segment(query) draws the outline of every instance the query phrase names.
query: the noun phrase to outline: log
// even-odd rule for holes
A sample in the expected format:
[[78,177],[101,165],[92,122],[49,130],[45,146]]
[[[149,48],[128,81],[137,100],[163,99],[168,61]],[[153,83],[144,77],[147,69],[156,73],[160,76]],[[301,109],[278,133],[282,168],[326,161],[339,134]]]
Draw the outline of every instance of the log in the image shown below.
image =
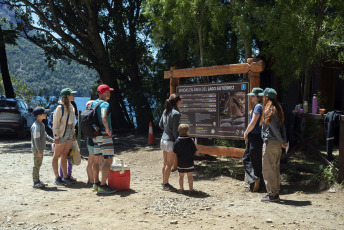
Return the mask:
[[262,72],[264,69],[265,65],[263,61],[257,61],[259,62],[254,62],[251,64],[246,63],[240,64],[234,64],[218,66],[206,67],[191,68],[183,69],[179,69],[167,71],[164,72],[164,79],[175,78],[197,77],[206,76],[211,76],[224,75],[233,74],[248,73],[249,71],[256,72]]
[[242,158],[244,153],[245,149],[236,148],[228,147],[211,146],[197,145],[196,144],[197,149],[197,153],[202,154],[215,155],[228,156],[233,157],[237,157]]

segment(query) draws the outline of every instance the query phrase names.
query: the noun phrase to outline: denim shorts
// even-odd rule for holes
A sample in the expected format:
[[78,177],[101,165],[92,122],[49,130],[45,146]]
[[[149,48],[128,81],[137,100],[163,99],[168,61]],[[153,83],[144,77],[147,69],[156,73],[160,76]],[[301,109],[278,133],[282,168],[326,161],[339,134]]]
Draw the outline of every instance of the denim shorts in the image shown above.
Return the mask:
[[173,148],[174,142],[166,140],[161,139],[160,146],[161,150],[169,152],[173,152]]
[[70,140],[73,140],[73,126],[67,126],[66,131],[64,137],[60,137],[60,144],[64,143]]

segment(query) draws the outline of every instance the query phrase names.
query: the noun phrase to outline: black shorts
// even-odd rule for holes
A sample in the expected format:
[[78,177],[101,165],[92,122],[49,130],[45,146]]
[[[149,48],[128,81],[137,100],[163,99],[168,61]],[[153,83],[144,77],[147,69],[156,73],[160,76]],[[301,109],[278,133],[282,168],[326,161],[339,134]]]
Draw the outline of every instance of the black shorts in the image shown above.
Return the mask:
[[178,172],[180,173],[184,173],[193,172],[194,170],[194,166],[190,166],[192,167],[185,168],[181,168],[177,167]]

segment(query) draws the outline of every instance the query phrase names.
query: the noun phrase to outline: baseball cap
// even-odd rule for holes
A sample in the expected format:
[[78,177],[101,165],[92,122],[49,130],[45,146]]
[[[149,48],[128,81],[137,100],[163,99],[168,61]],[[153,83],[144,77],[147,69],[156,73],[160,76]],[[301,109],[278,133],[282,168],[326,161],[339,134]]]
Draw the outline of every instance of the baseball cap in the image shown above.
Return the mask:
[[266,88],[263,93],[260,93],[257,95],[261,96],[265,96],[271,99],[275,99],[277,95],[277,93],[274,89],[270,88]]
[[104,84],[101,85],[99,85],[97,89],[97,91],[98,95],[102,94],[109,90],[112,91],[115,89],[109,87],[108,85]]
[[37,115],[45,114],[49,114],[50,112],[50,110],[48,109],[44,109],[41,107],[37,107],[32,111],[34,112],[32,112],[35,117],[39,116]]
[[62,95],[60,96],[67,96],[68,95],[77,93],[77,91],[73,91],[73,90],[69,88],[66,88],[62,89],[60,94]]
[[263,93],[263,89],[256,87],[252,89],[251,93],[246,94],[250,96],[256,95],[257,96],[260,94],[258,93]]

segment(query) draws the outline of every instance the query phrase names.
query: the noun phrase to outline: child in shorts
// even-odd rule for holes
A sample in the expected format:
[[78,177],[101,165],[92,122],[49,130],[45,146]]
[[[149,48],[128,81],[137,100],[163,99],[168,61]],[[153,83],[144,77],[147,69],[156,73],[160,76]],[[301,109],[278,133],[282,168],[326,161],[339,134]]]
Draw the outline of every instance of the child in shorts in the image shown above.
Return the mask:
[[30,129],[31,133],[31,146],[34,157],[33,178],[33,187],[36,188],[43,188],[46,186],[39,178],[39,171],[42,164],[43,158],[43,153],[46,147],[46,135],[45,126],[42,121],[42,120],[46,119],[47,115],[50,111],[48,109],[44,109],[41,107],[37,107],[33,110],[33,114],[36,118],[35,122],[33,124]]
[[187,174],[189,187],[190,192],[194,192],[193,185],[193,178],[192,171],[194,171],[194,162],[193,158],[195,153],[197,152],[196,146],[193,140],[189,135],[189,125],[185,124],[180,124],[178,128],[179,136],[175,142],[174,145],[173,152],[177,155],[178,159],[178,164],[177,169],[179,173],[179,178],[180,192],[184,192],[183,182],[184,180],[184,176],[185,172]]

